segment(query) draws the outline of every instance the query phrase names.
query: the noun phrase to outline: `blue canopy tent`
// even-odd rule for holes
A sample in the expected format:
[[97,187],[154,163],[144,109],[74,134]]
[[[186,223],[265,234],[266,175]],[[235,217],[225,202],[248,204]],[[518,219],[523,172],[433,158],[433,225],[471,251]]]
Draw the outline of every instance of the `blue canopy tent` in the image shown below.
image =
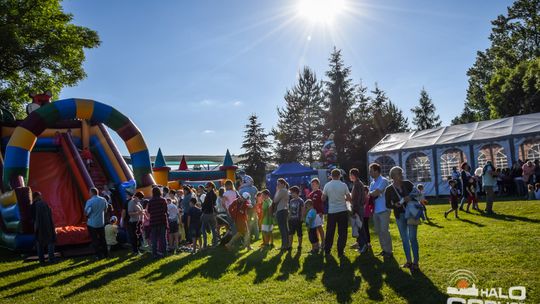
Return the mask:
[[266,185],[272,194],[274,194],[276,189],[276,183],[278,178],[284,178],[288,182],[290,186],[299,186],[303,184],[309,186],[312,176],[317,176],[318,172],[310,167],[305,166],[299,163],[295,162],[296,163],[288,163],[282,164],[275,170],[269,174],[267,174],[266,181]]

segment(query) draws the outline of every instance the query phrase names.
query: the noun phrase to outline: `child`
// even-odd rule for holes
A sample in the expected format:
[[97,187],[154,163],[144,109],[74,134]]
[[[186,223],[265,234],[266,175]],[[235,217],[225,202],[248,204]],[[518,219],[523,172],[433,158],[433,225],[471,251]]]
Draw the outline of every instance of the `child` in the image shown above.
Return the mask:
[[248,250],[252,250],[250,243],[250,237],[249,233],[248,226],[247,210],[253,207],[250,202],[251,196],[248,192],[244,192],[240,197],[233,201],[229,208],[229,213],[233,220],[236,228],[236,232],[229,242],[225,245],[226,249],[231,250],[232,246],[238,239],[243,238],[244,245]]
[[292,248],[293,237],[296,232],[298,239],[298,250],[301,250],[302,244],[302,221],[303,217],[304,201],[300,197],[300,190],[298,186],[294,186],[290,188],[291,198],[289,202],[289,217],[288,222],[289,242],[288,249]]
[[529,184],[528,187],[528,200],[535,200],[536,198],[534,188],[535,187],[531,184]]
[[476,183],[473,177],[470,177],[468,181],[469,184],[466,189],[467,195],[467,207],[466,212],[469,212],[470,205],[473,204],[473,210],[475,210],[479,211],[477,198],[476,196],[476,192],[475,185]]
[[373,216],[374,210],[374,199],[369,194],[369,186],[364,186],[364,192],[365,196],[364,205],[364,210],[363,229],[365,230],[365,234],[367,238],[367,244],[368,248],[371,248],[370,240],[369,225],[369,219]]
[[457,188],[457,184],[456,180],[449,180],[450,191],[450,195],[449,199],[451,206],[451,208],[444,213],[445,218],[447,218],[448,214],[452,212],[453,210],[455,213],[455,218],[459,218],[458,213],[458,207],[459,193]]
[[312,245],[312,249],[309,254],[318,254],[320,249],[318,234],[318,229],[322,224],[322,220],[313,207],[313,201],[308,199],[305,203],[306,213],[306,217],[305,219],[308,230],[309,241],[310,241]]
[[176,254],[176,251],[178,247],[179,241],[179,227],[178,208],[173,202],[171,198],[167,198],[167,206],[168,220],[169,230],[168,239],[169,251],[170,251]]
[[428,203],[427,199],[425,198],[424,191],[424,186],[423,184],[419,184],[417,185],[418,195],[418,201],[422,204],[423,208],[421,218],[424,220],[430,221],[427,215],[427,209],[426,207]]
[[262,247],[273,247],[273,233],[272,235],[273,227],[273,215],[271,194],[270,194],[269,190],[265,189],[261,193],[263,201],[262,206],[262,223],[261,228],[263,236],[263,242]]
[[[189,233],[191,237],[192,241],[192,253],[197,253],[197,248],[201,248],[202,243],[201,236],[201,221],[202,211],[200,207],[198,206],[198,202],[196,197],[192,197],[190,200],[190,207],[187,214],[187,222]],[[198,243],[199,247],[196,247]]]
[[[311,179],[311,185],[312,191],[308,194],[308,199],[312,200],[313,206],[319,216],[322,222],[323,218],[324,208],[324,204],[322,200],[322,196],[323,194],[320,188],[320,182],[318,178]],[[321,240],[321,246],[324,247],[325,237],[324,229],[322,224],[317,229],[319,236]]]
[[117,217],[113,215],[110,219],[109,224],[106,225],[104,229],[105,231],[105,238],[107,246],[108,251],[114,250],[119,248],[119,244],[117,239],[118,233]]
[[535,196],[536,200],[540,200],[540,183],[536,183],[535,186]]

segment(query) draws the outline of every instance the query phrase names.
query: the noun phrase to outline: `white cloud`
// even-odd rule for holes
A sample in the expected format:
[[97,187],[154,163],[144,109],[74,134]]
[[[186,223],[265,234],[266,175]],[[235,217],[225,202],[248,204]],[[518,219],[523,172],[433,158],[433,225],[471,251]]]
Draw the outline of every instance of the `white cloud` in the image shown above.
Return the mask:
[[233,104],[233,106],[237,107],[242,105],[243,103],[240,101],[234,101]]
[[209,99],[204,99],[200,101],[199,104],[203,106],[211,106],[217,103],[213,100]]
[[208,130],[204,130],[203,133],[204,134],[214,134],[215,132],[215,130],[214,130],[206,129]]

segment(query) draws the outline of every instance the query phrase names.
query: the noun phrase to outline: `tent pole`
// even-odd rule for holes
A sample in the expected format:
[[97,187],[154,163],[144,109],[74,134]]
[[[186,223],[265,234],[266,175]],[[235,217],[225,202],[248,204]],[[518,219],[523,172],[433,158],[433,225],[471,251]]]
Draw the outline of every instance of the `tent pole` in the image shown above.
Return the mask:
[[436,197],[438,198],[439,194],[439,169],[440,169],[438,165],[436,150],[436,148],[432,148],[433,167],[435,176],[434,175]]
[[472,144],[469,144],[469,150],[471,158],[469,161],[470,165],[471,168],[475,168],[475,158],[474,149]]

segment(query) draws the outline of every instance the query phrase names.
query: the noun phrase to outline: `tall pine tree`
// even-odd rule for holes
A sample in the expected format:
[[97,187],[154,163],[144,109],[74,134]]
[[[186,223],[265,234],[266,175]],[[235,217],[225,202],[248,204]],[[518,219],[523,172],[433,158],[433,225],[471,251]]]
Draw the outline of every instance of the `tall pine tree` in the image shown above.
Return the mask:
[[323,140],[322,130],[324,113],[323,107],[322,84],[318,81],[314,72],[306,66],[299,75],[297,84],[291,89],[286,92],[285,98],[286,104],[284,108],[278,108],[278,114],[279,118],[277,126],[272,131],[276,144],[275,148],[276,162],[281,163],[300,161],[305,161],[311,163],[318,159]]
[[435,128],[441,126],[440,116],[435,114],[436,108],[428,94],[423,87],[420,93],[419,105],[411,109],[411,110],[414,115],[413,119],[413,123],[416,127],[417,130],[422,130]]
[[334,49],[329,59],[329,69],[326,73],[328,80],[324,82],[325,86],[325,99],[326,111],[325,130],[326,136],[333,134],[336,148],[337,158],[338,164],[342,167],[346,168],[350,144],[352,141],[350,129],[352,125],[353,119],[352,113],[355,101],[355,87],[350,77],[351,71],[350,67],[345,67],[342,58],[341,51],[334,47]]
[[257,115],[253,114],[249,118],[249,123],[245,127],[245,133],[242,148],[246,153],[239,155],[243,159],[238,163],[245,166],[246,170],[246,173],[252,176],[256,185],[260,188],[265,178],[266,165],[270,158],[267,151],[270,146],[267,136],[258,119]]

